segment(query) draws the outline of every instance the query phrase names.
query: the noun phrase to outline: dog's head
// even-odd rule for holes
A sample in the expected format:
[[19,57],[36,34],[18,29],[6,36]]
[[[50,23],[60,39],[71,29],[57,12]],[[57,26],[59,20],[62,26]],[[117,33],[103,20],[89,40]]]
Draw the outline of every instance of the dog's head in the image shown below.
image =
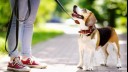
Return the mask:
[[82,9],[79,7],[75,5],[73,7],[73,11],[72,16],[76,23],[76,24],[80,24],[80,29],[83,30],[88,30],[90,26],[91,27],[94,26],[97,20],[96,19],[96,18],[92,12],[87,9]]

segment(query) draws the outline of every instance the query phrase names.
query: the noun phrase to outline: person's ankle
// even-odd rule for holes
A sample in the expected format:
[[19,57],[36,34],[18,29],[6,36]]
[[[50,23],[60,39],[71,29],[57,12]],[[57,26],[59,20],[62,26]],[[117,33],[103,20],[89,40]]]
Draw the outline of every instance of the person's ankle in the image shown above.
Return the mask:
[[[13,62],[14,58],[17,58],[15,57],[10,57],[10,61],[8,62]],[[17,57],[18,57],[18,56],[17,55]]]
[[24,60],[24,61],[28,59],[29,58],[31,57],[27,56],[22,56],[22,60]]

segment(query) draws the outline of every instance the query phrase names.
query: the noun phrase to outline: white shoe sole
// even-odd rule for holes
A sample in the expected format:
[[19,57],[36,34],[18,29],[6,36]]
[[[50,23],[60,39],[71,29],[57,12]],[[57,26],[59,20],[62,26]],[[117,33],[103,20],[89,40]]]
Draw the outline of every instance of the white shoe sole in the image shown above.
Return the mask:
[[30,69],[17,69],[9,67],[6,69],[9,71],[13,71],[16,72],[14,71],[19,72],[30,72]]
[[35,65],[26,65],[31,68],[36,68],[43,69],[47,68],[47,66],[43,66]]

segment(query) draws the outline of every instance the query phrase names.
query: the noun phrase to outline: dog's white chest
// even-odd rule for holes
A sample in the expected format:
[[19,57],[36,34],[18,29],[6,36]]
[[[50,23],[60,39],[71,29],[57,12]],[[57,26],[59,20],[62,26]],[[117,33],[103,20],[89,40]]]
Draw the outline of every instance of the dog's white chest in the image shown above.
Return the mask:
[[85,35],[84,35],[80,37],[79,40],[81,43],[88,43],[86,44],[91,43],[95,43],[96,40],[94,39],[90,39],[92,38]]
[[96,44],[96,39],[91,39],[91,37],[84,35],[82,36],[78,39],[78,41],[80,46],[83,46],[89,48],[87,47],[91,48],[95,48]]

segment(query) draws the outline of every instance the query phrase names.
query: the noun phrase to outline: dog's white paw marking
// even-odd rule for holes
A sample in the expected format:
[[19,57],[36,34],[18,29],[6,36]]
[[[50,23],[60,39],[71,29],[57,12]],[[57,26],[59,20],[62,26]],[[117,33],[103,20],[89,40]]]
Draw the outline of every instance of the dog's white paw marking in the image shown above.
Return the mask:
[[94,68],[89,68],[85,71],[92,71],[93,69]]
[[121,68],[122,67],[121,63],[119,63],[115,66],[117,66],[117,68]]
[[77,67],[77,68],[82,69],[83,69],[83,65],[82,64],[78,64]]
[[83,66],[83,70],[87,70],[86,66]]
[[76,66],[78,67],[76,68],[83,69],[83,67],[81,66]]
[[100,65],[102,66],[106,66],[107,68],[107,64],[103,63],[103,64]]
[[88,71],[92,71],[93,69],[93,67],[87,67],[83,66],[83,70]]
[[120,58],[119,58],[116,66],[118,67],[116,68],[121,68],[122,67]]

